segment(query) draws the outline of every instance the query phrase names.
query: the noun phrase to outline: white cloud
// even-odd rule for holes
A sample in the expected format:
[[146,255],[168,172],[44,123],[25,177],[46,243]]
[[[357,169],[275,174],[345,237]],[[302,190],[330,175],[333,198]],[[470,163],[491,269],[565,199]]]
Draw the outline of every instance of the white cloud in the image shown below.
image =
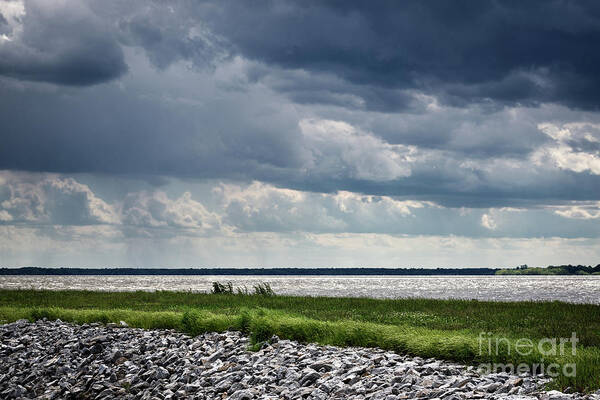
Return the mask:
[[304,231],[311,232],[376,231],[397,229],[397,224],[407,217],[412,216],[412,210],[436,207],[435,203],[409,200],[397,200],[387,196],[375,196],[343,191],[331,194],[314,193],[280,188],[257,182],[245,187],[232,184],[222,184],[212,190],[220,200],[224,215],[230,225],[249,231]]
[[186,192],[176,199],[170,199],[164,192],[158,191],[150,193],[144,191],[129,194],[122,204],[122,220],[124,225],[152,228],[168,227],[182,229],[182,233],[191,230],[196,234],[200,233],[215,232],[221,228],[220,216],[207,210],[200,202],[193,200],[190,193]]
[[5,210],[0,210],[0,220],[1,222],[5,222],[12,221],[13,219],[12,215],[10,214]]
[[381,209],[389,216],[407,216],[412,215],[412,209],[418,209],[426,207],[439,207],[434,203],[425,201],[403,200],[397,200],[387,196],[364,195],[359,193],[344,191],[340,191],[333,195],[325,194],[321,196],[331,198],[335,203],[340,211],[347,213],[361,214],[368,209]]
[[327,174],[339,178],[343,177],[379,181],[393,180],[411,175],[411,165],[416,155],[416,150],[415,146],[393,145],[386,142],[372,134],[360,130],[345,122],[339,121],[316,119],[303,119],[298,123],[304,138],[306,149],[309,153],[309,160],[304,167],[312,173]]
[[562,142],[571,138],[571,133],[569,129],[565,126],[558,126],[554,124],[550,123],[538,123],[538,129],[553,139],[558,142]]
[[24,221],[38,221],[47,220],[48,216],[45,207],[45,198],[43,190],[38,183],[22,182],[11,180],[5,178],[4,192],[8,192],[8,196],[3,196],[3,200],[0,204],[4,212],[10,214],[12,219]]
[[310,230],[338,230],[347,228],[345,221],[329,214],[320,201],[321,195],[287,189],[278,188],[257,181],[246,187],[232,184],[223,184],[213,189],[213,193],[219,198],[224,215],[230,225],[235,226],[239,229],[249,231],[287,231]]
[[4,216],[3,221],[22,221],[34,223],[74,225],[97,224],[119,224],[118,214],[114,207],[108,204],[94,194],[87,185],[79,183],[72,178],[67,178],[52,174],[34,174],[5,172],[0,173],[4,182],[0,194],[0,211]]
[[[538,129],[554,140],[553,144],[541,148],[535,151],[532,156],[533,162],[538,165],[553,165],[561,169],[573,171],[579,173],[587,171],[592,174],[596,175],[600,175],[600,151],[586,148],[586,144],[593,143],[600,143],[600,124],[582,123],[569,123],[560,125],[548,123],[538,124]],[[577,144],[581,144],[579,148],[574,148]]]
[[600,202],[588,202],[590,203],[581,202],[584,204],[578,204],[571,206],[561,206],[553,207],[556,214],[566,218],[586,220],[591,219],[596,219],[600,218]]
[[555,163],[559,168],[569,170],[580,173],[581,172],[588,171],[593,174],[600,175],[600,159],[597,155],[583,152],[573,152],[569,146],[559,146],[545,149],[543,154]]
[[25,6],[23,1],[17,0],[12,1],[0,1],[0,13],[4,18],[10,29],[10,32],[0,35],[0,46],[3,41],[12,41],[20,36],[23,30],[22,19],[25,15]]
[[483,214],[481,218],[481,225],[487,229],[491,230],[495,230],[497,227],[497,225],[493,217],[489,214]]
[[108,204],[94,194],[88,186],[80,183],[71,178],[55,178],[53,179],[47,179],[43,184],[47,198],[51,203],[54,213],[57,214],[59,210],[71,216],[73,215],[77,216],[79,211],[82,218],[82,222],[90,222],[102,224],[117,224],[121,221],[114,207]]

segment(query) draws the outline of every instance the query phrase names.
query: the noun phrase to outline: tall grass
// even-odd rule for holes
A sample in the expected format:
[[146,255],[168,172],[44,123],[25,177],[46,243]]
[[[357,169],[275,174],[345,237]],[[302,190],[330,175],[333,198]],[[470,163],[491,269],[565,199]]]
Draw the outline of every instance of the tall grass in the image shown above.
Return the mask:
[[[251,295],[246,286],[236,288],[235,292],[232,282],[229,281],[224,284],[219,282],[213,282],[212,287],[211,294],[226,294],[231,295],[235,293],[238,295]],[[268,282],[262,282],[253,286],[254,290],[254,295],[266,296],[270,297],[275,295],[275,293]]]
[[233,294],[233,284],[230,282],[223,284],[219,282],[213,282],[212,285],[212,289],[211,293],[214,294]]
[[349,320],[394,325],[403,325],[444,330],[470,330],[477,334],[482,331],[510,337],[527,337],[533,339],[548,337],[570,337],[572,332],[576,331],[582,345],[600,347],[600,305],[574,304],[558,302],[491,302],[467,300],[400,299],[394,300],[363,298],[342,298],[275,296],[242,296],[225,294],[217,296],[201,293],[159,291],[155,292],[128,292],[0,290],[0,306],[33,307],[59,307],[73,309],[97,308],[102,309],[127,309],[143,311],[184,311],[190,308],[202,309],[220,314],[237,314],[243,309],[264,308],[324,321]]

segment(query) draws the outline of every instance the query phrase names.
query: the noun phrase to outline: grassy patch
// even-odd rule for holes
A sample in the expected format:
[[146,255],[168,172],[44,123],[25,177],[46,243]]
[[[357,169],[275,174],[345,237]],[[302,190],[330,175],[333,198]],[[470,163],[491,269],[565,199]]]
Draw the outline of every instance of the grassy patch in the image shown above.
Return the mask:
[[[89,322],[117,322],[123,320],[133,327],[148,328],[172,328],[194,335],[209,331],[239,330],[251,335],[252,343],[261,343],[274,335],[299,341],[345,346],[379,347],[401,353],[458,361],[477,365],[481,363],[544,364],[556,363],[560,366],[576,362],[577,370],[576,377],[562,376],[554,380],[553,387],[560,388],[572,387],[582,391],[600,389],[600,307],[595,305],[579,305],[556,302],[536,302],[508,303],[459,300],[429,300],[419,299],[385,300],[354,298],[325,298],[221,294],[217,295],[173,292],[144,292],[112,293],[77,291],[62,291],[0,290],[0,320],[12,321],[21,318],[35,319],[46,318],[82,323]],[[537,348],[523,357],[514,351],[517,339],[528,338],[535,342],[543,338],[569,338],[574,331],[580,340],[576,355],[543,355]],[[482,343],[479,338],[482,332],[492,332],[492,339],[505,338],[497,352],[480,351]]]

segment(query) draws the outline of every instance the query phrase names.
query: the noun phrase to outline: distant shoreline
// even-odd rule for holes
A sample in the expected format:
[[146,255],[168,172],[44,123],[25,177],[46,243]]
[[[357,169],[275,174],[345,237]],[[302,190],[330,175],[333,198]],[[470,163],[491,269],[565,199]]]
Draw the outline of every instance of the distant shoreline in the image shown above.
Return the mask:
[[0,276],[13,275],[54,275],[58,276],[71,275],[169,275],[194,276],[233,275],[233,276],[250,275],[259,276],[288,275],[367,276],[414,276],[418,275],[433,276],[470,275],[478,276],[501,275],[581,275],[600,274],[600,263],[594,267],[590,266],[574,265],[551,266],[544,268],[529,268],[525,266],[510,269],[490,268],[172,268],[56,268],[38,267],[0,268]]
[[463,269],[457,268],[446,269],[440,268],[435,269],[415,268],[172,268],[58,268],[24,267],[22,268],[0,268],[0,275],[197,275],[201,276],[224,275],[252,275],[261,276],[284,275],[329,275],[337,276],[362,275],[366,276],[373,275],[489,275],[494,275],[498,269],[482,268],[467,268]]

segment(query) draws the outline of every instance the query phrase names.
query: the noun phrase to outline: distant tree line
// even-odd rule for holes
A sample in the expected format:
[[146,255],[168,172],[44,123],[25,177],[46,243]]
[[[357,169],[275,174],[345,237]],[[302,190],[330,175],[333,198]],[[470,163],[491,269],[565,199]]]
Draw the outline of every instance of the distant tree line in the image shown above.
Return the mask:
[[186,268],[70,268],[66,267],[56,268],[40,267],[0,268],[0,275],[197,275],[201,276],[220,275],[254,275],[258,276],[277,275],[321,275],[346,276],[357,275],[361,276],[376,275],[406,276],[415,275],[573,275],[600,274],[600,263],[594,267],[581,265],[568,265],[541,267],[530,267],[523,265],[511,269],[488,268]]
[[204,276],[217,275],[324,275],[426,275],[494,275],[498,269],[484,268],[437,268],[433,269],[423,268],[185,268],[172,269],[168,268],[69,268],[24,267],[20,268],[0,268],[0,275],[200,275]]
[[531,268],[526,265],[522,265],[514,269],[502,269],[497,271],[496,274],[501,275],[600,275],[600,263],[594,267],[581,265],[568,265],[552,266],[552,265],[545,268],[535,267]]

